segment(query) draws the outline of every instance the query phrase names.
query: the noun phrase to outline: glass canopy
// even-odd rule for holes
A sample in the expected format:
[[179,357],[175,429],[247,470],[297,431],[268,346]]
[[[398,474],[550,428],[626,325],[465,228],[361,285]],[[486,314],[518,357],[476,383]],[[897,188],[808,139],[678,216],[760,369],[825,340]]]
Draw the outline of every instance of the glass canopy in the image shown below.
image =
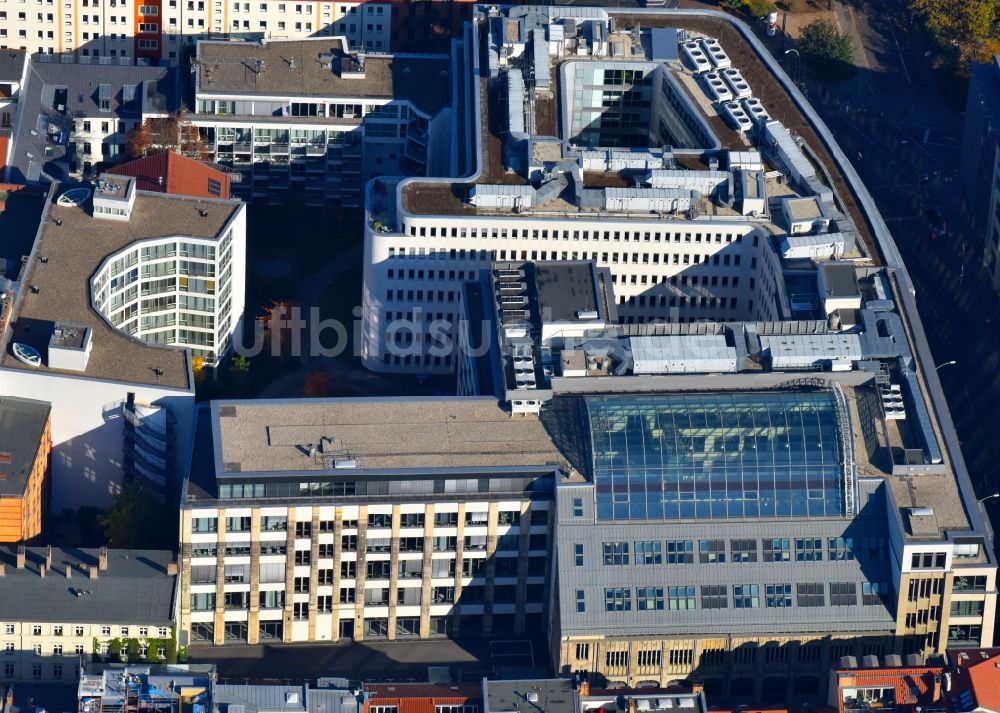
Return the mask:
[[597,520],[648,520],[790,518],[843,516],[842,483],[844,460],[835,396],[832,391],[788,392],[729,392],[591,396],[584,399],[590,434],[592,476],[596,487]]

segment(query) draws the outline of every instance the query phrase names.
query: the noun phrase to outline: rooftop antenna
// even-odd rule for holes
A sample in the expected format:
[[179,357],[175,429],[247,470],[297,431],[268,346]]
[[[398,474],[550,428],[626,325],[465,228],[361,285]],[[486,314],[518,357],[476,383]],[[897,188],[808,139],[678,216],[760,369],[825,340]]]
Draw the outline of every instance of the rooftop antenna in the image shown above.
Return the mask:
[[200,217],[206,217],[208,216],[208,212],[206,209],[202,208],[197,208],[198,213]]
[[[164,370],[160,367],[156,366],[152,370],[158,381],[164,374]],[[127,554],[126,557],[127,559]]]

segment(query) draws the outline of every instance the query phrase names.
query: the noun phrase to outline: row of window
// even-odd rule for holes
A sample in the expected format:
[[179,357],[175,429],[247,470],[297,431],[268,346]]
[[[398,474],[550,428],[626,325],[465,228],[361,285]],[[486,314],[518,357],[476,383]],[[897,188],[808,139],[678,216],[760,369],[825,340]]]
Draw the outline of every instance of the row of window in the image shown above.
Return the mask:
[[[825,560],[842,561],[858,559],[869,561],[885,561],[885,537],[861,537],[855,547],[855,538],[822,538],[793,538],[737,539],[728,541],[720,539],[706,540],[639,541],[627,542],[602,542],[603,565],[611,566],[677,564],[743,562],[812,562]],[[585,556],[584,545],[577,542],[574,546],[574,566],[584,566]]]
[[[31,636],[69,636],[71,627],[60,625],[51,625],[33,624],[31,628]],[[170,630],[167,626],[154,628],[146,626],[138,626],[137,631],[138,638],[146,638],[153,635],[159,638],[166,638],[170,636]],[[5,635],[17,635],[17,624],[11,623],[5,623],[4,628]],[[72,626],[72,635],[78,637],[85,637],[85,626]],[[130,636],[131,628],[127,626],[116,627],[120,637],[126,638]],[[100,635],[105,637],[112,636],[112,626],[100,626]]]
[[[494,558],[476,557],[462,559],[461,571],[463,577],[481,577],[486,575],[485,567],[488,562],[492,562],[494,578],[517,577],[520,564],[523,560],[519,557],[500,557]],[[286,571],[284,563],[263,562],[259,566],[259,583],[282,583],[286,582]],[[251,581],[250,564],[225,564],[223,571],[224,583],[247,583]],[[393,568],[392,559],[363,562],[367,579],[390,579]],[[398,578],[409,579],[423,577],[423,559],[406,559],[395,562]],[[218,571],[215,564],[191,566],[191,581],[195,584],[213,584],[217,582]],[[456,559],[431,559],[430,576],[434,578],[450,578],[455,576],[458,568]],[[544,577],[547,572],[547,556],[533,556],[526,559],[525,573],[527,577]],[[358,562],[350,560],[340,562],[341,579],[353,579],[357,577]],[[334,568],[317,569],[316,580],[317,585],[329,585],[334,583]],[[309,591],[309,577],[294,577],[295,591]]]
[[[252,532],[252,517],[248,516],[226,517],[224,524],[226,532]],[[261,531],[286,531],[288,527],[288,516],[261,516],[260,521]],[[199,517],[192,519],[192,533],[213,533],[218,531],[218,517]],[[403,513],[399,515],[398,528],[422,528],[425,524],[425,513]],[[388,529],[393,527],[393,515],[389,513],[370,513],[367,518],[367,528],[383,528]],[[516,526],[521,524],[522,512],[515,510],[502,510],[497,513],[496,523],[501,526]],[[466,511],[464,521],[466,526],[489,526],[489,511]],[[433,519],[434,526],[458,526],[458,512],[436,512]],[[295,536],[302,538],[312,537],[313,532],[312,521],[295,522]],[[531,525],[546,525],[548,521],[548,510],[530,510],[529,520]],[[319,521],[317,532],[330,533],[335,531],[336,522],[332,520]],[[357,519],[340,520],[340,530],[358,529]]]
[[[55,663],[49,665],[49,679],[62,679],[64,675],[64,671],[72,671],[72,680],[78,679],[80,675],[80,665],[75,665],[67,669],[63,664]],[[31,666],[31,678],[35,680],[39,680],[43,678],[43,665],[39,663],[33,663]],[[16,674],[16,668],[15,663],[4,663],[4,677],[9,680],[14,678]]]
[[571,240],[576,241],[598,240],[620,242],[660,242],[720,244],[744,241],[752,238],[755,246],[760,239],[753,233],[738,235],[731,233],[674,232],[615,230],[600,229],[590,230],[572,230],[524,228],[488,227],[479,228],[475,227],[440,226],[419,226],[409,225],[408,232],[409,236],[430,237],[513,239]]
[[[431,587],[429,604],[454,604],[483,605],[486,600],[487,586],[473,584],[463,588],[457,599],[454,586]],[[363,600],[364,604],[375,606],[388,606],[393,599],[389,587],[366,588],[360,591],[354,587],[340,587],[338,598],[339,604],[353,604]],[[251,593],[246,591],[223,592],[221,601],[223,610],[246,610],[250,608]],[[215,611],[220,600],[215,592],[197,592],[191,594],[190,602],[192,611]],[[491,586],[493,604],[513,604],[518,602],[518,584]],[[286,593],[282,591],[264,591],[258,593],[258,604],[261,609],[286,609]],[[423,602],[423,591],[421,587],[396,588],[395,604],[420,606]],[[538,583],[525,585],[524,592],[524,604],[542,604],[545,599],[545,584]],[[316,596],[318,613],[329,613],[333,611],[334,594],[321,594]],[[309,612],[308,602],[293,602],[293,614],[296,619],[308,618]]]
[[[823,583],[780,584],[700,585],[700,607],[697,589],[694,585],[660,587],[656,586],[634,588],[622,587],[604,588],[604,610],[608,612],[710,609],[743,608],[771,608],[804,607],[855,606],[858,602],[858,586],[852,582],[831,582],[829,586],[829,599]],[[886,582],[864,582],[861,587],[863,605],[877,605],[886,603],[891,590]],[[586,590],[576,590],[576,612],[586,612]]]

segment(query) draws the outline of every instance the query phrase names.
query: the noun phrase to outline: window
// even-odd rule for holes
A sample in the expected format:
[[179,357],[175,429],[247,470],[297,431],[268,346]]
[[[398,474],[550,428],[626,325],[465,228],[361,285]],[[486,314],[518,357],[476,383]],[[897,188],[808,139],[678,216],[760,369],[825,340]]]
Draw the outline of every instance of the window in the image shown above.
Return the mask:
[[877,605],[882,603],[889,591],[887,583],[883,582],[864,582],[862,585],[862,605]]
[[690,540],[684,541],[669,541],[666,543],[667,549],[667,564],[689,564],[694,562],[694,543]]
[[625,542],[609,543],[603,543],[604,561],[604,565],[629,565],[629,544]]
[[981,592],[986,591],[986,576],[955,576],[953,582],[953,591],[958,592]]
[[855,606],[857,603],[856,590],[856,584],[852,582],[833,582],[829,584],[830,590],[830,606]]
[[583,502],[582,498],[573,498],[573,517],[578,518],[583,517]]
[[33,625],[32,630],[33,637],[34,636],[41,636],[42,634],[42,626],[40,625]]
[[696,608],[696,595],[694,586],[670,586],[668,589],[668,601],[670,610],[692,610]]
[[765,592],[766,606],[769,608],[787,608],[792,606],[792,588],[791,584],[769,584],[765,586]]
[[298,620],[306,620],[309,616],[309,606],[308,602],[293,602],[293,619]]
[[733,585],[733,599],[735,608],[759,608],[760,604],[759,593],[759,585],[753,584],[747,584],[743,585]]
[[605,593],[606,611],[631,611],[631,590],[628,588],[606,588]]
[[951,606],[951,616],[982,616],[984,609],[984,602],[981,600],[975,600],[971,601],[952,601]]
[[629,660],[629,651],[608,651],[606,654],[606,667],[627,667]]
[[217,196],[221,196],[222,189],[222,185],[220,181],[214,179],[208,178],[208,191],[210,195]]
[[825,596],[824,585],[821,583],[800,583],[796,585],[796,602],[799,607],[821,607],[825,606]]
[[763,542],[763,558],[765,562],[786,562],[791,561],[790,539],[765,539]]
[[63,626],[59,625],[54,625],[52,635],[55,636],[62,636],[63,634]]
[[[101,635],[104,636],[111,636],[111,627],[109,626],[102,626],[101,629]],[[213,601],[214,599],[214,594],[213,596]],[[191,607],[194,608],[194,606]]]
[[862,537],[860,540],[860,556],[867,561],[881,561],[885,559],[885,537]]
[[15,634],[15,625],[13,624],[6,624],[5,627],[5,633],[9,635],[11,635]]
[[32,678],[36,679],[40,679],[42,675],[42,668],[41,664],[32,664]]
[[82,626],[76,626],[74,632],[75,636],[80,637],[84,636],[84,627]]
[[576,646],[575,656],[577,660],[589,660],[589,643],[577,643]]
[[911,558],[911,569],[941,569],[945,568],[946,562],[946,553],[914,553]]
[[637,609],[641,611],[646,610],[663,610],[664,606],[663,587],[640,587],[636,589],[637,601]]
[[978,647],[983,628],[979,625],[969,624],[962,624],[948,626],[948,644],[973,644]]
[[854,560],[853,543],[853,538],[843,538],[828,538],[828,549],[829,559],[833,561]]
[[662,543],[658,541],[641,541],[635,543],[635,561],[637,565],[658,565],[662,564]]
[[658,667],[661,663],[661,650],[642,650],[637,652],[637,665],[641,667]]
[[795,540],[796,561],[823,561],[823,547],[821,538],[800,538]]
[[580,543],[576,543],[574,546],[574,563],[576,567],[580,567],[584,566],[584,545]]
[[52,652],[54,656],[63,656],[63,645],[59,644],[55,644],[57,645],[53,645],[53,649]]
[[756,539],[737,539],[731,541],[731,556],[733,562],[758,562],[758,545]]
[[576,609],[577,613],[585,613],[585,590],[576,590]]
[[701,585],[702,609],[719,609],[728,608],[728,594],[726,585]]
[[701,563],[726,563],[726,553],[725,540],[701,540],[699,543],[699,559]]

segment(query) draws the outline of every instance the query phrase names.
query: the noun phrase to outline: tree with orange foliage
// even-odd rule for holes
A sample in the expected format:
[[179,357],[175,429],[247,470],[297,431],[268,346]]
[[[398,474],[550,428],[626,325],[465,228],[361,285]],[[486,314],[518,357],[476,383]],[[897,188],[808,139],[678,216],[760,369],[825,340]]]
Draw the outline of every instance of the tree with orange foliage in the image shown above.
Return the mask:
[[305,380],[303,387],[303,395],[308,398],[317,398],[328,397],[334,395],[334,383],[330,376],[324,372],[316,371],[309,374]]
[[189,122],[182,120],[178,113],[164,118],[149,118],[129,132],[126,141],[126,153],[131,158],[140,158],[163,151],[174,151],[195,159],[203,160],[211,158],[206,142],[201,136],[198,128]]

